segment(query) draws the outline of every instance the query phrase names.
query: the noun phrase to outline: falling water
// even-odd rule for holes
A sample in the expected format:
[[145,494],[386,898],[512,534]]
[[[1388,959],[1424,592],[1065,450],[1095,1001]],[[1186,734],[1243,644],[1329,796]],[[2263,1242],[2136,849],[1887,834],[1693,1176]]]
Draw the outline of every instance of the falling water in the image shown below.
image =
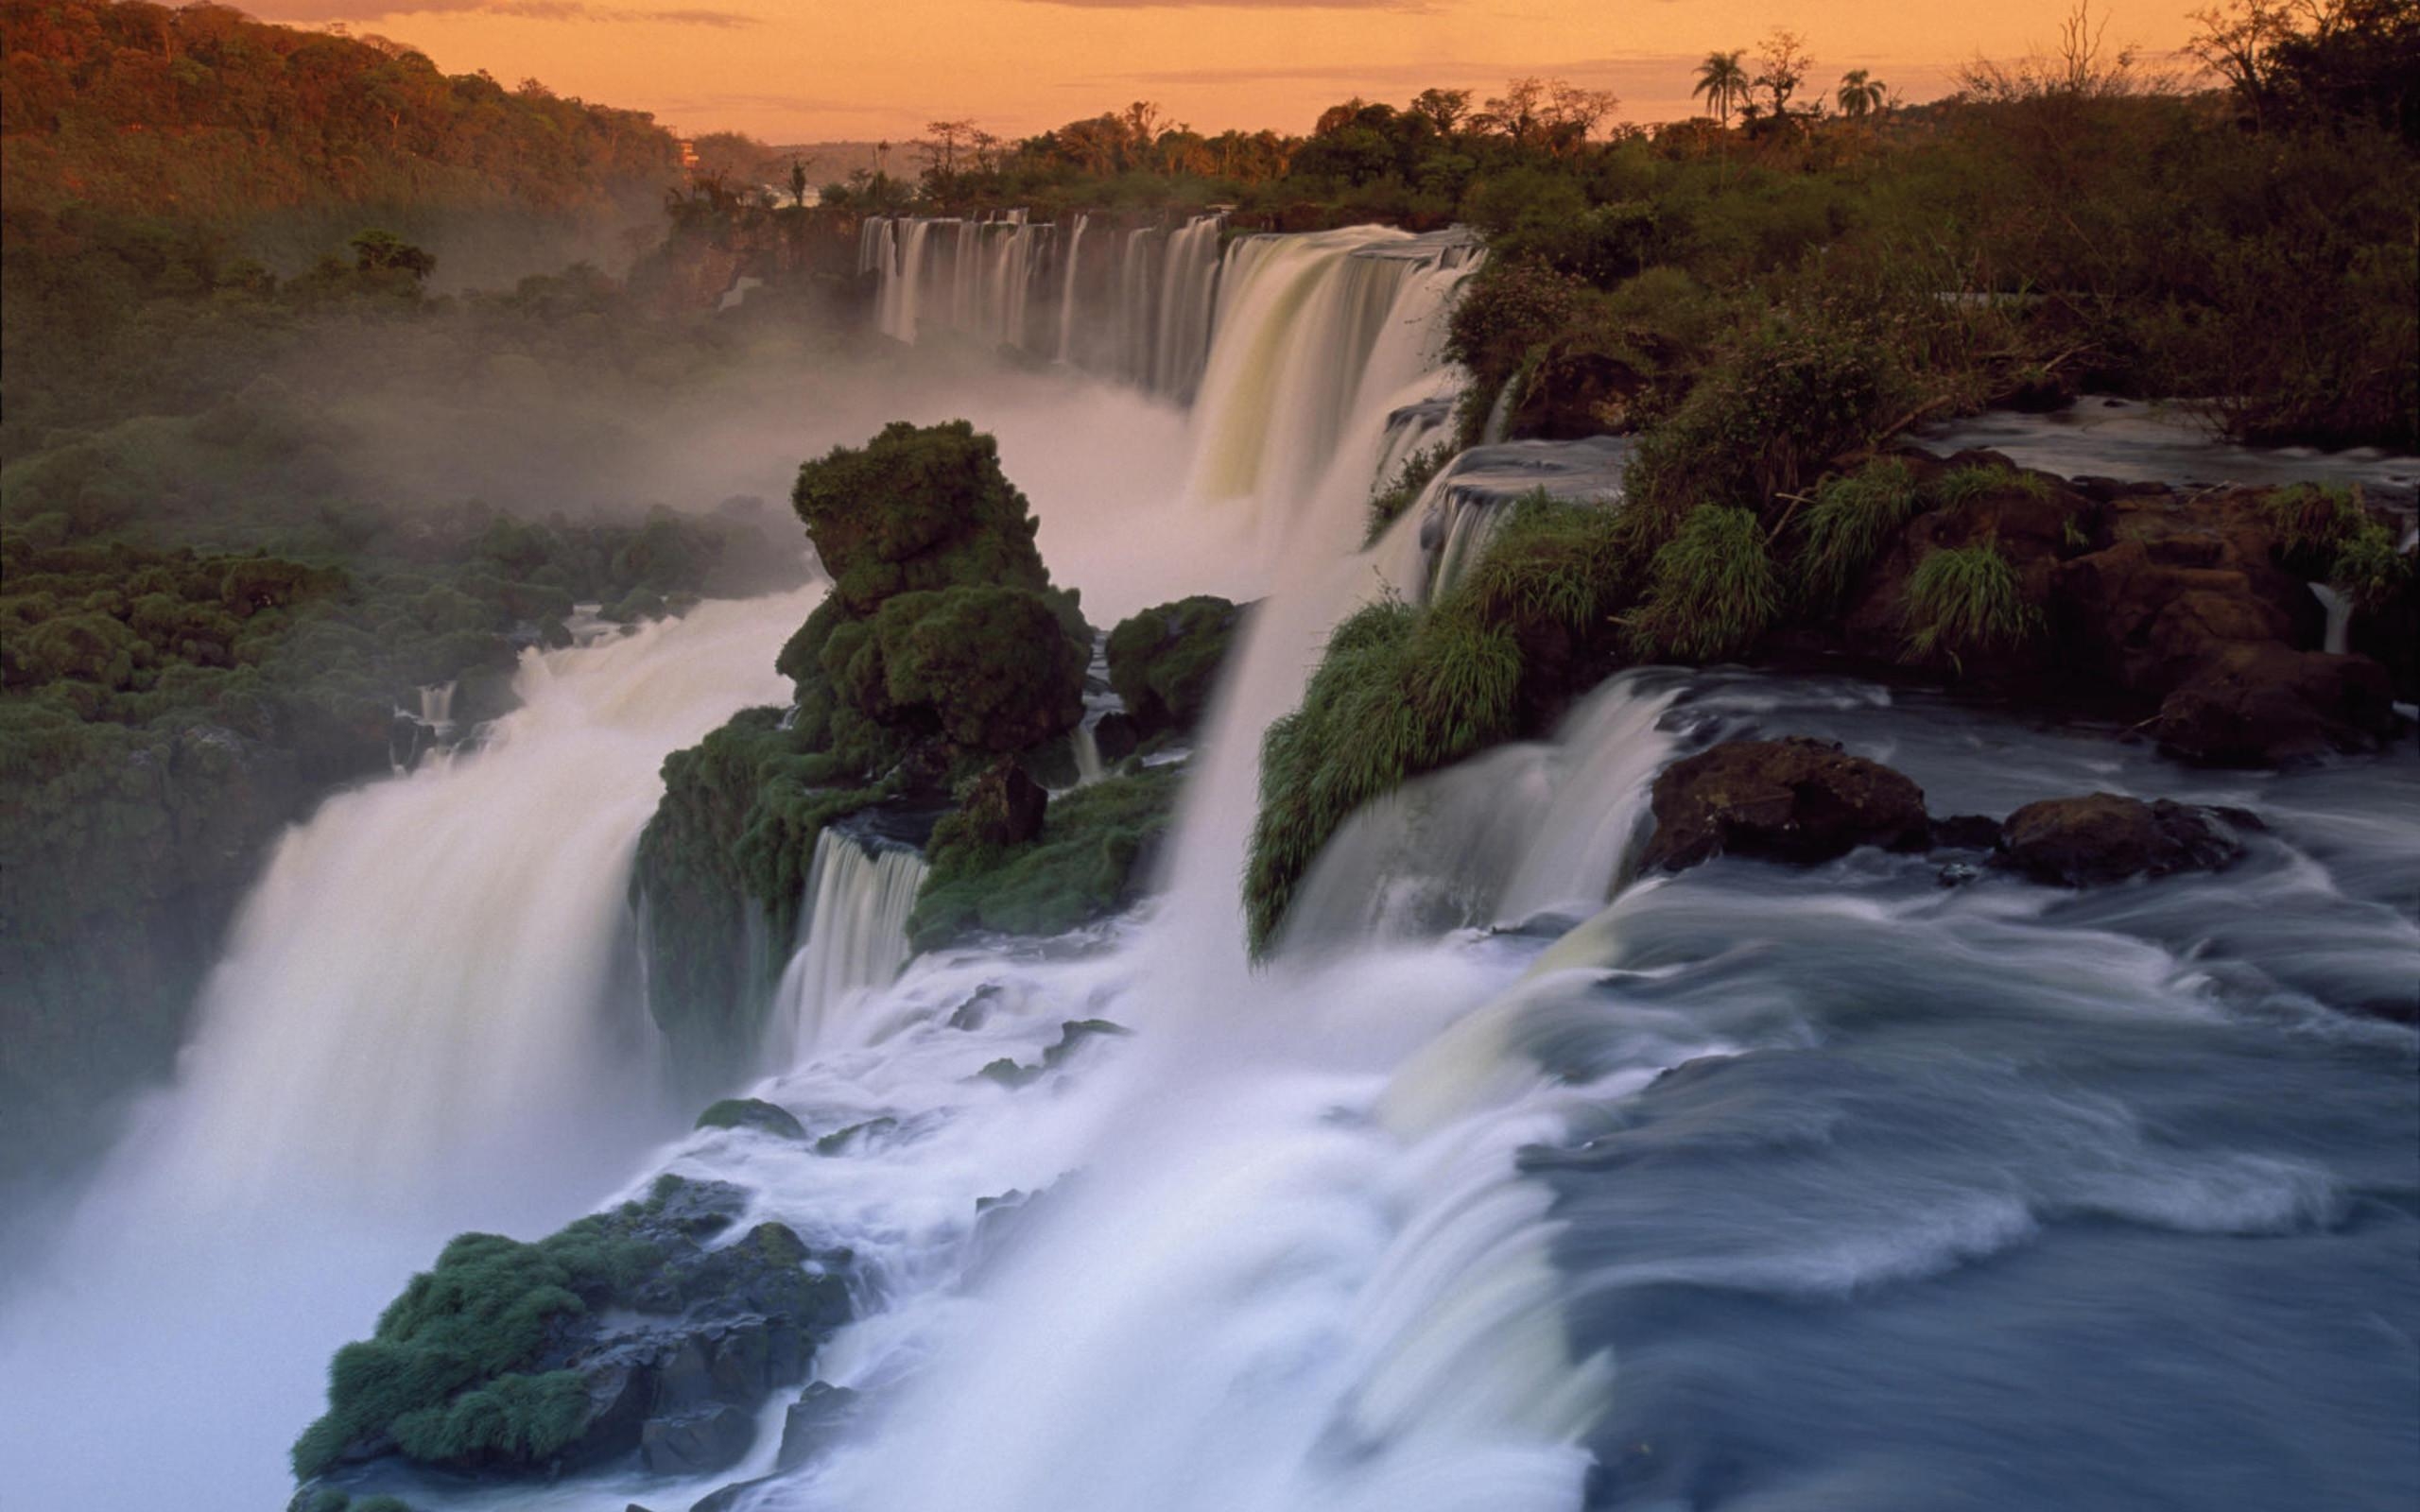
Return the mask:
[[770,1064],[785,1064],[818,1042],[828,1021],[845,1012],[853,995],[888,986],[910,954],[907,923],[928,871],[921,853],[906,846],[858,838],[829,825],[819,833],[807,885],[802,937],[775,994],[775,1011],[769,1025]]

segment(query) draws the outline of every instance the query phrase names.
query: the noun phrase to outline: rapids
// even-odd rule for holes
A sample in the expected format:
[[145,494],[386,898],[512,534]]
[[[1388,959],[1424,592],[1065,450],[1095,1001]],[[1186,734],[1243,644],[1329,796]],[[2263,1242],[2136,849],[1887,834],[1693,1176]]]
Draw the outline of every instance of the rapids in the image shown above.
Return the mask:
[[[2420,1474],[2410,1400],[2420,1364],[2420,1110],[2411,1029],[2342,1010],[2407,1000],[2420,963],[2420,756],[2259,779],[2193,775],[2119,744],[1854,681],[1642,669],[1607,682],[1551,734],[1422,779],[1350,821],[1311,871],[1276,959],[1247,963],[1237,895],[1266,726],[1295,704],[1329,628],[1376,594],[1420,597],[1482,544],[1492,508],[1540,481],[1579,497],[1616,489],[1616,456],[1512,445],[1470,454],[1366,552],[1366,498],[1451,407],[1442,319],[1475,254],[1461,239],[1364,230],[1220,242],[1216,221],[1150,233],[1011,220],[869,222],[882,329],[922,348],[938,329],[1060,364],[923,397],[1000,430],[1006,469],[1033,497],[1046,556],[1098,622],[1184,591],[1258,599],[1197,750],[1152,901],[1066,939],[978,943],[908,960],[901,925],[922,868],[911,854],[827,832],[753,1094],[791,1109],[811,1138],[687,1126],[651,1074],[621,894],[660,759],[740,706],[786,697],[770,660],[815,593],[734,604],[524,663],[521,709],[458,750],[330,802],[287,838],[243,918],[187,1056],[37,1271],[0,1293],[0,1493],[13,1505],[274,1507],[328,1356],[458,1227],[536,1233],[674,1170],[745,1186],[752,1211],[863,1263],[860,1314],[814,1364],[864,1410],[826,1451],[778,1472],[779,1399],[745,1464],[694,1483],[605,1473],[545,1485],[410,1486],[415,1508],[678,1511],[736,1481],[738,1512],[1504,1512],[1590,1507],[2388,1507]],[[2270,825],[2235,870],[2072,896],[1866,851],[1806,872],[1726,860],[1666,880],[1629,874],[1653,774],[1704,741],[1753,731],[1826,735],[1908,770],[1945,814],[2101,788],[2255,808]],[[852,438],[853,413],[816,416],[794,453]]]

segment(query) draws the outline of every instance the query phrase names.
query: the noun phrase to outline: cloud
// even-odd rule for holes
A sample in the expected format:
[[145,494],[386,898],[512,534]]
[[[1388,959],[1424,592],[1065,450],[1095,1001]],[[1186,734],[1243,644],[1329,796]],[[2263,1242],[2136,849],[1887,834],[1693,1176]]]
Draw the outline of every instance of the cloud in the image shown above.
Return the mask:
[[707,9],[631,9],[590,5],[581,0],[260,0],[244,8],[263,21],[374,23],[404,15],[444,14],[480,14],[536,21],[675,25],[727,28],[762,26],[760,18],[737,12]]

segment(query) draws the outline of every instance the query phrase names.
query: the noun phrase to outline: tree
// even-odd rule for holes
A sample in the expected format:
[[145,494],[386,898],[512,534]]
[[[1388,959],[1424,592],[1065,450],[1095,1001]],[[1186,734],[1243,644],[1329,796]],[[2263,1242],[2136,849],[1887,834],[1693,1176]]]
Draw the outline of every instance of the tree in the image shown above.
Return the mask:
[[969,145],[977,130],[972,119],[957,121],[939,120],[928,123],[925,129],[930,139],[917,144],[926,159],[927,171],[943,180],[955,175],[959,151]]
[[1618,108],[1619,100],[1611,91],[1582,88],[1561,79],[1547,80],[1545,116],[1549,143],[1558,153],[1576,151],[1601,123]]
[[1856,69],[1842,76],[1835,96],[1841,113],[1852,119],[1859,119],[1870,113],[1878,113],[1887,108],[1888,92],[1886,85],[1870,77],[1868,69]]
[[391,232],[371,228],[353,238],[350,245],[355,255],[355,270],[367,274],[397,273],[407,274],[414,283],[424,281],[433,271],[436,262],[434,255],[404,241]]
[[1786,120],[1792,113],[1789,102],[1815,64],[1802,35],[1787,28],[1775,27],[1759,48],[1759,71],[1751,85],[1768,94],[1765,114],[1777,122]]
[[1547,84],[1536,77],[1509,80],[1504,95],[1486,99],[1484,112],[1474,124],[1505,135],[1517,146],[1533,146],[1542,129],[1541,114],[1547,101]]
[[789,172],[788,180],[794,203],[799,208],[804,208],[807,186],[807,175],[802,161],[794,157]]
[[1409,112],[1428,119],[1440,135],[1453,135],[1470,112],[1471,91],[1431,88],[1424,91],[1411,102]]
[[1719,121],[1726,129],[1732,109],[1747,97],[1752,83],[1743,63],[1744,50],[1710,53],[1700,65],[1692,96],[1703,96],[1717,112]]

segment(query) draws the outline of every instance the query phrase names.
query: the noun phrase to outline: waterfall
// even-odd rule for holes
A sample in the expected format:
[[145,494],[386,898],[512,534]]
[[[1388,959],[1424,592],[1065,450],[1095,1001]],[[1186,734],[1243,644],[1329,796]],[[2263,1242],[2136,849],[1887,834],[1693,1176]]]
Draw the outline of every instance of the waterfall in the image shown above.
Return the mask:
[[[1108,261],[1088,279],[1083,255],[1089,216],[1074,216],[1062,239],[1058,225],[1032,221],[1019,209],[994,220],[870,217],[860,233],[859,268],[877,277],[876,326],[886,336],[912,344],[936,328],[1096,372],[1180,404],[1189,402],[1206,359],[1220,273],[1221,215],[1199,215],[1172,232],[1142,227],[1115,232]],[[936,256],[926,249],[937,236],[947,250]]]
[[1083,238],[1089,217],[1080,214],[1075,217],[1063,258],[1057,346],[1055,360],[1062,364],[1073,362],[1074,354],[1076,282]]
[[1223,271],[1211,349],[1195,407],[1195,447],[1187,489],[1199,501],[1247,501],[1261,524],[1264,550],[1285,550],[1309,515],[1321,519],[1312,551],[1338,557],[1358,541],[1358,516],[1386,454],[1391,416],[1452,390],[1461,380],[1442,366],[1444,317],[1453,296],[1477,264],[1473,246],[1459,235],[1416,236],[1382,228],[1361,227],[1312,235],[1245,237],[1231,245]]
[[1079,775],[1079,785],[1087,785],[1100,781],[1105,772],[1094,724],[1088,720],[1078,726],[1071,735],[1072,746]]
[[2348,648],[2349,628],[2354,604],[2348,596],[2329,585],[2314,582],[2309,585],[2311,591],[2325,611],[2323,650],[2329,654],[2343,654]]
[[601,1143],[579,1130],[609,1111],[621,1123],[646,1103],[643,1022],[619,990],[630,857],[661,792],[660,763],[739,707],[786,695],[767,655],[810,602],[793,595],[704,608],[593,647],[526,653],[513,685],[520,702],[475,752],[441,754],[409,776],[334,797],[280,842],[207,988],[164,1119],[137,1163],[156,1161],[182,1200],[216,1204],[287,1198],[304,1188],[338,1200],[457,1202],[518,1167],[539,1179],[573,1146]]
[[829,824],[819,833],[807,884],[802,938],[778,987],[769,1032],[776,1038],[769,1057],[778,1065],[816,1043],[857,994],[888,986],[909,956],[907,922],[928,870],[921,855],[908,847],[863,841]]

